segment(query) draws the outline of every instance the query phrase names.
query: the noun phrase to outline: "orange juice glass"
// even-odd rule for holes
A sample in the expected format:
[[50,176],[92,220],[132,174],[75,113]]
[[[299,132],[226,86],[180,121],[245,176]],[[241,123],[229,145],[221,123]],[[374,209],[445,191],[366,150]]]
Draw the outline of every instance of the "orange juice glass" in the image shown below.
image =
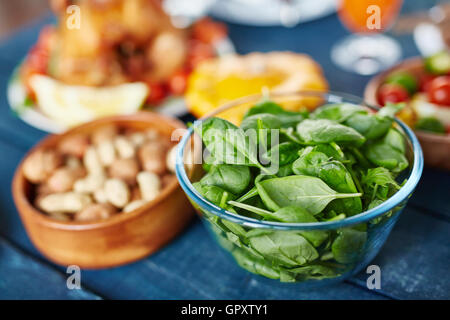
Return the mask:
[[350,32],[354,33],[337,43],[333,48],[331,53],[332,59],[337,65],[348,71],[355,72],[359,74],[369,75],[378,72],[395,64],[401,58],[401,48],[395,40],[383,34],[392,25],[400,10],[403,2],[402,0],[338,0],[338,16],[343,24]]

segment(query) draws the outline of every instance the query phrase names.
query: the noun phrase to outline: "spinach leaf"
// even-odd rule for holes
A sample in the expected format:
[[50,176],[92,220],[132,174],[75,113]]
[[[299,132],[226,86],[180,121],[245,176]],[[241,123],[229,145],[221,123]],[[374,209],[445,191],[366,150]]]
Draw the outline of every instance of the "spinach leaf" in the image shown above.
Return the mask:
[[284,269],[280,270],[281,272],[280,276],[280,280],[284,282],[297,281],[303,281],[311,279],[319,280],[322,279],[337,277],[339,274],[336,270],[336,268],[332,268],[325,265],[319,264],[313,264],[300,267],[288,269]]
[[366,113],[357,113],[348,118],[344,124],[354,129],[363,135],[366,139],[376,139],[386,134],[386,133],[392,125],[393,119],[377,115],[373,115]]
[[295,233],[286,231],[272,231],[271,233],[249,238],[250,245],[257,251],[271,261],[276,264],[288,266],[298,266],[317,259],[319,255],[314,247],[303,237]]
[[250,184],[251,174],[249,169],[247,166],[239,165],[234,165],[220,164],[214,166],[210,169],[209,173],[204,176],[201,180],[202,185],[213,185],[221,188],[234,194],[238,195],[245,191]]
[[318,108],[311,114],[311,118],[316,119],[324,119],[333,120],[340,123],[345,121],[351,116],[356,113],[367,113],[367,110],[363,107],[358,105],[347,103],[343,103],[339,104],[329,104],[322,106]]
[[262,166],[258,161],[257,156],[257,143],[254,138],[245,134],[244,131],[226,120],[218,118],[209,118],[203,122],[201,126],[194,127],[194,131],[201,136],[204,143],[213,158],[224,163],[228,164],[256,166],[266,173],[270,173],[270,171]]
[[197,183],[193,183],[194,188],[204,197],[212,203],[221,207],[226,207],[226,205],[227,201],[232,200],[236,198],[235,195],[232,194],[219,187],[212,185],[204,185],[199,182],[195,182]]
[[365,232],[352,229],[348,228],[343,228],[345,229],[338,230],[338,235],[334,241],[331,247],[333,255],[336,261],[340,262],[345,264],[352,263],[358,260],[361,253],[366,242],[367,238],[367,233]]
[[375,165],[384,167],[394,172],[400,172],[407,168],[409,164],[405,156],[399,151],[393,148],[389,145],[383,141],[379,141],[374,143],[367,146],[366,151],[366,155],[369,160]]
[[303,120],[308,116],[308,112],[293,112],[284,110],[281,106],[277,104],[270,101],[264,101],[252,107],[245,115],[243,119],[250,117],[257,114],[271,114],[277,116],[277,117],[281,123],[281,127],[285,128],[294,126]]
[[315,215],[321,212],[332,200],[345,198],[360,197],[362,193],[339,193],[332,189],[324,182],[320,179],[315,177],[302,175],[297,175],[280,178],[276,178],[265,180],[256,184],[260,196],[265,205],[271,210],[276,211],[283,207],[292,206],[300,207],[305,209],[311,214]]
[[297,133],[302,141],[306,143],[332,143],[330,142],[345,143],[360,146],[367,140],[361,134],[351,127],[345,126],[333,121],[325,119],[321,119],[315,120],[307,119],[297,125]]
[[264,259],[258,257],[250,254],[242,249],[236,248],[231,253],[235,259],[238,264],[243,268],[252,273],[258,274],[266,277],[272,279],[279,279],[280,275],[279,271],[274,268],[271,264]]
[[283,166],[287,164],[291,163],[298,158],[298,153],[301,148],[298,144],[291,142],[284,142],[272,147],[268,152],[266,156],[267,159],[270,159],[271,162],[280,165],[278,166]]

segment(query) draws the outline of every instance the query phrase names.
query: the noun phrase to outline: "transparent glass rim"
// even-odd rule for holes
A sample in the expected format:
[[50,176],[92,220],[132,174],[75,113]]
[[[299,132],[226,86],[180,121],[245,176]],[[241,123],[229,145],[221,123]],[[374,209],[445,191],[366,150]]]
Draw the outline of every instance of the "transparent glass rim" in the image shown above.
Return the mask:
[[[228,211],[210,202],[199,194],[192,184],[188,177],[183,161],[184,157],[184,151],[193,133],[193,126],[188,130],[181,140],[177,147],[176,164],[175,168],[178,181],[188,197],[192,199],[199,207],[219,217],[241,225],[245,227],[292,231],[297,230],[313,230],[336,229],[366,222],[379,216],[391,210],[405,201],[412,194],[420,179],[423,170],[424,162],[422,150],[419,142],[412,130],[400,120],[395,117],[395,122],[401,127],[412,146],[413,156],[413,164],[410,174],[407,178],[407,182],[390,198],[377,207],[371,209],[341,220],[335,221],[307,223],[288,223],[267,221],[263,221],[239,215]],[[298,92],[274,93],[270,93],[270,97],[276,98],[285,97],[290,97],[315,96],[324,98],[329,102],[337,103],[344,102],[348,102],[362,105],[375,110],[380,108],[368,104],[362,99],[352,95],[338,92],[308,91],[296,91]],[[256,94],[234,100],[220,107],[213,112],[202,118],[197,121],[194,126],[198,126],[202,121],[230,108],[257,100],[264,96],[261,94]]]

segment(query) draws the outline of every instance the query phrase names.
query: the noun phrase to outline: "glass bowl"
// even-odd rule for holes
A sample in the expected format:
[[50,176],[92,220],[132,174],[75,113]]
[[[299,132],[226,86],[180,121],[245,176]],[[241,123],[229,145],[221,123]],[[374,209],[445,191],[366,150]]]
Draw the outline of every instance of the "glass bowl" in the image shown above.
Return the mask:
[[[183,137],[178,148],[176,162],[176,173],[180,184],[201,218],[204,224],[219,244],[230,253],[238,264],[248,271],[264,277],[283,282],[300,282],[308,287],[329,284],[343,280],[361,271],[377,254],[394,226],[421,177],[423,166],[423,154],[419,143],[412,130],[399,120],[395,119],[394,126],[404,134],[407,148],[406,156],[411,164],[398,178],[400,182],[408,179],[393,196],[379,206],[356,215],[337,221],[306,223],[287,223],[263,221],[239,215],[221,208],[202,197],[192,184],[201,178],[203,171],[199,154],[202,150],[194,150],[196,160],[193,165],[196,173],[189,179],[185,169],[188,152],[192,152],[192,146],[199,145],[193,142],[200,139],[193,131],[192,126]],[[300,265],[287,267],[273,256],[261,253],[254,248],[247,238],[248,232],[274,233],[287,235],[305,232],[327,232],[330,240],[340,234],[348,234],[350,229],[350,236],[355,236],[359,244],[351,256],[337,261],[330,249],[331,240],[316,247],[318,254],[316,260]],[[340,103],[345,102],[363,105],[373,110],[378,108],[366,104],[359,98],[347,94],[312,92],[282,93],[271,93],[270,99],[284,106],[291,107],[308,106],[309,108],[328,103]],[[238,99],[219,108],[209,115],[195,122],[194,127],[207,118],[222,114],[243,114],[247,108],[261,99],[262,95],[258,94]]]

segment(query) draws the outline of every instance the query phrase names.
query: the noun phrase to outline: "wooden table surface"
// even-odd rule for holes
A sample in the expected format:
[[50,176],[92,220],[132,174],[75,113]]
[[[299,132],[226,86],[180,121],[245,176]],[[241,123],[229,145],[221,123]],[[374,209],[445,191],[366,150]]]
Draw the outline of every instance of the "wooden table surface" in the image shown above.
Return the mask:
[[[194,299],[450,299],[450,278],[448,274],[450,263],[450,173],[428,168],[424,170],[421,182],[386,243],[373,263],[380,266],[382,274],[381,290],[369,290],[366,286],[367,275],[363,272],[349,280],[332,287],[302,290],[291,284],[277,285],[242,270],[211,240],[204,227],[196,220],[177,239],[154,255],[131,265],[102,271],[82,271],[82,290],[67,290],[65,268],[50,263],[34,248],[26,234],[13,203],[11,193],[11,181],[15,168],[28,149],[46,134],[27,125],[10,112],[5,93],[8,80],[14,68],[24,56],[37,37],[39,29],[46,23],[52,22],[52,17],[47,17],[11,36],[0,44],[0,110],[0,153],[1,157],[0,176],[3,182],[0,186],[0,298],[17,299]],[[321,64],[333,90],[361,95],[369,78],[342,72],[333,65],[329,57],[330,48],[334,42],[347,34],[338,21],[336,15],[328,17],[290,29],[275,27],[248,27],[229,24],[230,36],[239,52],[282,50],[290,50],[309,54]],[[410,36],[399,37],[406,58],[418,54]]]

